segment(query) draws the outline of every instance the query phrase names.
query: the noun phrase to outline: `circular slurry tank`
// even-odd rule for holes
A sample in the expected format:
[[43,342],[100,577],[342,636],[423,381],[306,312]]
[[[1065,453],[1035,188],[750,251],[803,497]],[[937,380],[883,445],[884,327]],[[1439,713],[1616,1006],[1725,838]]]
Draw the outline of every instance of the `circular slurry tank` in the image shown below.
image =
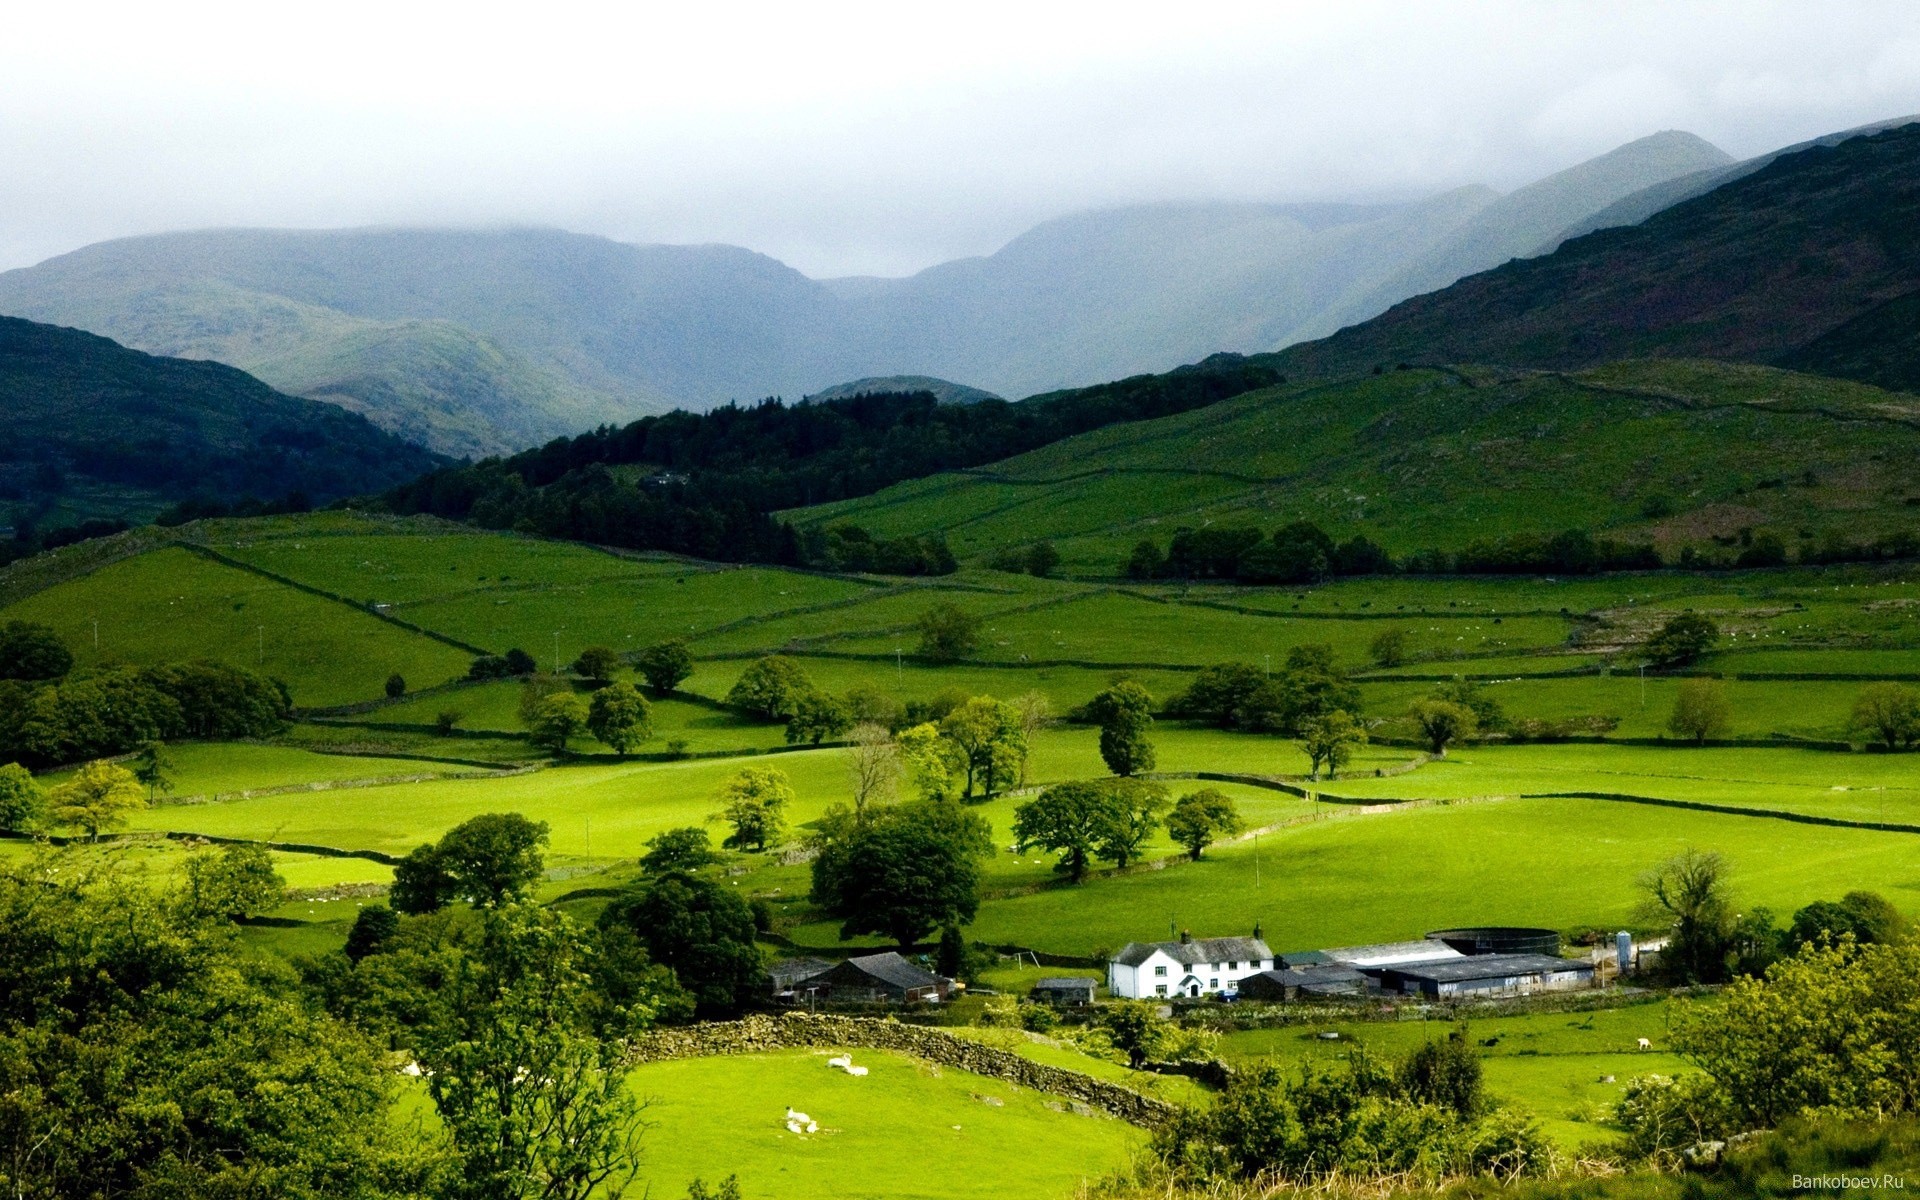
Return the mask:
[[1469,927],[1436,931],[1427,934],[1427,939],[1439,941],[1464,955],[1512,954],[1532,954],[1558,956],[1561,948],[1561,935],[1553,929],[1529,927]]

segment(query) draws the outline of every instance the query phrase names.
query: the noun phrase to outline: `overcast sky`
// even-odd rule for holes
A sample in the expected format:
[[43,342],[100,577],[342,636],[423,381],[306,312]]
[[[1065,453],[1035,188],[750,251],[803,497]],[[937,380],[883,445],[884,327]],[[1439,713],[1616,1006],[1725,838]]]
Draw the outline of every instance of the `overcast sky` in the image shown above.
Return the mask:
[[66,3],[11,6],[0,34],[0,268],[19,266],[110,236],[215,225],[546,224],[633,241],[741,243],[815,274],[903,274],[951,257],[990,252],[1036,221],[1078,209],[1153,200],[1392,199],[1477,181],[1507,189],[1662,128],[1690,129],[1739,157],[1882,117],[1920,112],[1920,3],[1547,3],[1092,3],[831,4],[378,2]]

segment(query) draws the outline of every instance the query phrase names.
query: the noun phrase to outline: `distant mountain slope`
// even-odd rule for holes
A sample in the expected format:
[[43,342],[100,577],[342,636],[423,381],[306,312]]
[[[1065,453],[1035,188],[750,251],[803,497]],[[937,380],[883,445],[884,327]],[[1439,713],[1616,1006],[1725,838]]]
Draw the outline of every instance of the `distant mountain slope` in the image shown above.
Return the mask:
[[1049,538],[1072,570],[1112,575],[1140,539],[1166,540],[1179,527],[1247,525],[1269,531],[1292,520],[1312,520],[1340,539],[1363,533],[1400,555],[1430,548],[1455,553],[1475,542],[1576,529],[1731,558],[1743,532],[1773,532],[1789,547],[1915,530],[1913,498],[1920,498],[1920,398],[1771,368],[1695,361],[1616,363],[1575,374],[1478,368],[1412,369],[1318,385],[1289,384],[1151,421],[1109,426],[985,467],[905,482],[876,494],[785,514],[804,530],[850,522],[886,539],[940,531],[964,561]]
[[279,499],[298,491],[317,504],[394,485],[444,462],[335,406],[283,395],[239,370],[216,363],[149,356],[90,333],[0,317],[0,512],[11,512],[13,522],[49,514],[62,517],[145,517],[164,504],[192,496],[230,502],[244,498]]
[[768,257],[730,246],[640,246],[549,230],[222,230],[121,239],[0,275],[0,312],[89,329],[151,352],[232,362],[286,391],[342,403],[390,430],[449,454],[478,456],[538,444],[553,436],[680,406],[700,411],[731,400],[807,395],[842,380],[910,374],[960,380],[1009,398],[1169,369],[1218,351],[1261,352],[1319,335],[1422,289],[1498,263],[1650,182],[1725,161],[1718,151],[1686,135],[1662,133],[1505,197],[1477,186],[1402,205],[1171,203],[1078,214],[1039,225],[990,256],[945,263],[908,278],[812,280]]
[[930,393],[942,404],[970,404],[985,400],[1005,399],[991,392],[931,376],[911,375],[863,378],[825,388],[805,398],[814,401],[827,401],[874,394],[902,394],[923,391]]
[[1920,123],[1778,157],[1762,169],[1656,215],[1636,226],[1603,230],[1566,243],[1548,257],[1517,261],[1405,302],[1371,321],[1281,353],[1279,362],[1291,374],[1335,375],[1397,362],[1495,362],[1519,366],[1576,367],[1615,359],[1655,356],[1694,356],[1813,366],[1896,384],[1915,379],[1914,337],[1899,328],[1913,306],[1881,308],[1920,293]]

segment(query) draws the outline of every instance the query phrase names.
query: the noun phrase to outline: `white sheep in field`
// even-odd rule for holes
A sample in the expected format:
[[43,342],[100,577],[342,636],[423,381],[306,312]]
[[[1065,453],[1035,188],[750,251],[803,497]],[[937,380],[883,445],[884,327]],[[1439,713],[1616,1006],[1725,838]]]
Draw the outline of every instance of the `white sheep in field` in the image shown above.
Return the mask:
[[828,1059],[827,1064],[830,1068],[839,1069],[848,1069],[853,1065],[850,1055],[838,1055]]
[[789,1106],[786,1110],[785,1124],[789,1131],[795,1133],[813,1133],[818,1131],[818,1125],[808,1114],[794,1110]]
[[865,1077],[868,1073],[869,1069],[864,1066],[856,1066],[850,1065],[846,1068],[846,1073],[854,1077]]
[[1653,1047],[1650,1039],[1642,1037],[1637,1040],[1638,1044],[1639,1051],[1648,1051]]

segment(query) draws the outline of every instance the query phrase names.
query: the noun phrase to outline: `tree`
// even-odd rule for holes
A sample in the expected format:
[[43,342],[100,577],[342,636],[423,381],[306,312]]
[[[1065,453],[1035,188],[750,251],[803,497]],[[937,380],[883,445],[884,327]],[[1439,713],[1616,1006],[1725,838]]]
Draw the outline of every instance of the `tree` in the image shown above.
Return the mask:
[[801,697],[813,694],[816,689],[801,667],[792,660],[782,656],[772,655],[760,658],[746,668],[727,695],[727,702],[765,720],[785,721],[793,715]]
[[1103,760],[1114,774],[1124,777],[1152,769],[1156,760],[1154,748],[1148,737],[1153,722],[1152,711],[1153,701],[1147,690],[1135,681],[1118,682],[1098,694],[1087,705],[1088,716],[1100,726],[1099,747]]
[[388,898],[392,908],[399,912],[414,915],[436,912],[455,899],[457,890],[454,881],[444,868],[436,847],[430,844],[417,847],[396,864]]
[[582,650],[572,665],[572,670],[581,677],[596,685],[604,685],[611,682],[622,666],[620,655],[607,646],[591,646]]
[[848,938],[872,932],[890,937],[904,950],[936,930],[968,924],[977,912],[980,866],[992,853],[991,832],[985,821],[950,801],[925,801],[888,808],[863,823],[849,825],[841,836],[826,839],[812,865],[812,900],[842,920],[841,937]]
[[238,843],[226,845],[216,851],[202,851],[191,856],[184,866],[185,900],[190,912],[202,918],[222,918],[236,922],[279,906],[286,898],[286,881],[275,869],[271,855],[263,845]]
[[388,699],[399,699],[407,693],[407,683],[403,676],[396,672],[389,675],[385,682],[384,691]]
[[901,759],[924,799],[943,799],[955,797],[957,790],[956,781],[965,766],[965,756],[956,744],[941,736],[939,725],[926,722],[902,730],[897,739]]
[[870,722],[856,725],[851,732],[851,743],[846,751],[848,771],[856,819],[863,821],[869,810],[892,802],[896,795],[901,768],[900,750],[893,737],[884,726]]
[[1251,724],[1293,736],[1302,736],[1309,722],[1337,711],[1358,712],[1361,706],[1358,690],[1335,664],[1331,647],[1321,644],[1307,644],[1290,648],[1276,687],[1255,693]]
[[0,766],[0,831],[19,833],[39,832],[48,819],[46,794],[28,770],[16,763]]
[[529,725],[530,740],[557,755],[565,755],[572,740],[588,728],[589,712],[587,704],[570,692],[550,695],[540,702]]
[[1811,943],[1826,941],[1836,943],[1848,936],[1859,945],[1884,944],[1899,940],[1906,931],[1906,921],[1896,908],[1882,896],[1871,891],[1857,890],[1846,894],[1841,901],[1815,901],[1795,913],[1787,935],[1788,944],[1794,948]]
[[1027,748],[1021,732],[1021,716],[1012,706],[988,696],[977,696],[954,709],[939,724],[940,735],[958,749],[960,767],[964,777],[962,799],[972,799],[977,785],[985,797],[992,797],[1017,778]]
[[1020,764],[1019,785],[1024,787],[1027,782],[1027,767],[1035,737],[1052,723],[1051,702],[1045,694],[1036,690],[1029,690],[1014,699],[1012,703],[1017,714],[1022,743],[1028,752],[1022,755]]
[[1483,1105],[1482,1065],[1462,1026],[1444,1039],[1429,1040],[1414,1050],[1400,1063],[1396,1074],[1401,1093],[1409,1099],[1447,1109],[1464,1119],[1474,1117]]
[[175,764],[165,744],[157,740],[150,740],[143,744],[136,758],[133,773],[138,782],[147,788],[149,804],[153,803],[160,793],[170,794],[173,790]]
[[644,880],[614,899],[600,917],[601,926],[627,929],[642,945],[652,961],[671,969],[680,986],[693,996],[697,1012],[703,1017],[729,1016],[750,1004],[760,991],[763,970],[751,907],[733,888],[681,872]]
[[136,778],[122,766],[96,760],[80,768],[69,780],[50,789],[47,796],[49,815],[54,824],[83,829],[91,840],[97,841],[99,832],[124,825],[127,814],[146,807],[146,801]]
[[1168,711],[1174,715],[1207,722],[1226,730],[1253,726],[1252,700],[1271,684],[1260,668],[1247,663],[1233,662],[1211,665],[1200,670],[1186,689],[1169,702]]
[[1076,884],[1085,878],[1091,857],[1113,823],[1114,794],[1110,790],[1094,782],[1076,781],[1052,786],[1015,809],[1014,837],[1023,850],[1034,845],[1061,856],[1055,868]]
[[1663,669],[1686,665],[1695,661],[1709,650],[1720,638],[1720,630],[1714,621],[1703,614],[1689,610],[1672,616],[1645,642],[1644,651],[1651,665]]
[[1408,636],[1404,629],[1388,627],[1370,641],[1369,654],[1375,665],[1381,668],[1390,668],[1402,665],[1406,660]]
[[734,831],[723,843],[727,848],[762,850],[777,842],[784,833],[784,810],[795,797],[788,776],[781,770],[746,766],[724,782],[718,797],[721,808],[719,817],[732,825]]
[[347,936],[343,951],[347,958],[354,963],[380,951],[400,930],[399,918],[393,909],[383,904],[370,904],[360,910]]
[[1105,821],[1095,846],[1097,855],[1123,869],[1130,864],[1153,834],[1170,803],[1167,789],[1157,782],[1124,778],[1103,784],[1109,794]]
[[951,602],[943,602],[927,608],[916,621],[920,639],[917,653],[920,657],[937,662],[954,662],[969,657],[978,649],[979,620]]
[[1043,540],[1033,544],[1025,554],[1024,570],[1036,577],[1050,577],[1058,567],[1061,557],[1057,550],[1050,541]]
[[456,731],[465,714],[457,710],[442,710],[435,717],[435,731],[438,736],[449,737]]
[[0,628],[0,680],[20,680],[35,681],[59,679],[67,675],[73,665],[72,654],[53,629],[44,625],[13,619]]
[[1734,917],[1727,881],[1728,864],[1720,854],[1687,849],[1648,872],[1638,882],[1644,897],[1642,908],[1648,919],[1661,921],[1672,931],[1669,943],[1661,960],[1668,973],[1685,982],[1718,983],[1728,978],[1727,958],[1733,935]]
[[1668,724],[1669,731],[1679,736],[1692,739],[1697,746],[1724,732],[1730,720],[1731,706],[1724,688],[1718,680],[1701,678],[1682,680]]
[[446,960],[448,977],[417,1036],[417,1054],[453,1159],[435,1194],[448,1200],[618,1200],[637,1172],[643,1107],[627,1083],[623,1037],[652,1018],[644,1008],[609,1026],[596,1027],[595,946],[564,914],[518,902],[485,915],[482,934],[471,952]]
[[522,725],[531,729],[543,703],[554,695],[571,695],[574,689],[571,682],[561,675],[548,673],[535,673],[526,676],[521,685],[518,703],[518,713]]
[[1239,832],[1243,825],[1232,797],[1214,788],[1205,788],[1182,797],[1176,803],[1165,821],[1169,835],[1176,843],[1185,847],[1193,861],[1199,861],[1205,848],[1219,837]]
[[522,649],[517,647],[509,649],[503,657],[504,664],[508,674],[512,676],[531,676],[537,672],[537,664],[532,655]]
[[1128,1000],[1109,1004],[1102,1013],[1101,1024],[1106,1030],[1113,1046],[1127,1055],[1131,1066],[1137,1070],[1160,1053],[1167,1037],[1167,1024],[1158,1014],[1157,1007],[1148,1001]]
[[1420,729],[1435,757],[1444,757],[1448,746],[1456,740],[1472,737],[1477,729],[1477,719],[1470,709],[1449,701],[1433,699],[1422,699],[1414,702],[1409,714]]
[[684,639],[670,639],[644,648],[636,657],[636,668],[657,695],[671,695],[692,672],[693,660]]
[[588,706],[586,725],[596,738],[623,757],[651,736],[651,705],[631,682],[621,681],[601,688],[594,693]]
[[534,822],[517,813],[487,813],[470,818],[447,832],[435,846],[440,870],[452,880],[454,895],[482,908],[495,908],[524,896],[544,873],[544,848],[550,835],[547,822]]
[[1910,686],[1896,683],[1875,683],[1861,690],[1852,710],[1850,727],[1870,734],[1879,740],[1888,752],[1913,748],[1920,739],[1920,691]]
[[1329,779],[1333,779],[1351,758],[1356,749],[1367,742],[1367,733],[1351,713],[1337,709],[1324,715],[1308,718],[1303,724],[1300,743],[1310,760],[1310,779],[1317,780],[1321,766],[1325,765]]
[[784,733],[785,740],[790,746],[805,743],[818,745],[826,739],[846,732],[853,722],[847,706],[825,693],[816,691],[803,694],[797,699]]
[[1135,545],[1124,567],[1124,573],[1129,579],[1143,580],[1156,578],[1165,572],[1165,558],[1152,540],[1142,540]]
[[648,874],[661,875],[677,872],[691,872],[720,861],[722,857],[712,848],[709,836],[705,830],[697,827],[683,827],[668,830],[647,841],[648,851],[640,858],[640,865]]

